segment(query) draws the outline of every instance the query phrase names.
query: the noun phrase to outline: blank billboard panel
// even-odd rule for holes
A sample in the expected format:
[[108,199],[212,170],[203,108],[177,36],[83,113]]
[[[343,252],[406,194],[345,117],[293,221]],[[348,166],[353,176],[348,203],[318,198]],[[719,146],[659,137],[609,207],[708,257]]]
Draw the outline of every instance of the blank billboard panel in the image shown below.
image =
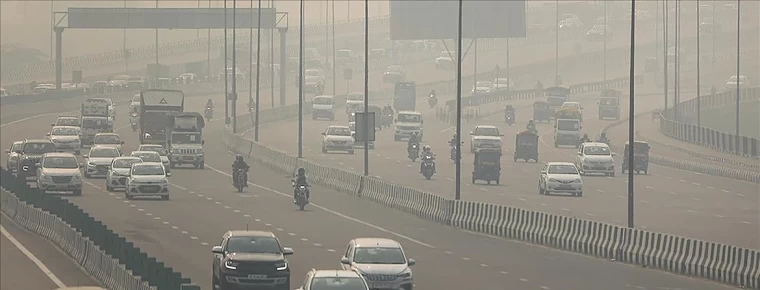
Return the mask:
[[[458,31],[458,22],[459,2],[455,0],[432,1],[428,0],[390,0],[390,31],[392,40],[456,39]],[[526,36],[526,0],[463,0],[462,9],[463,18],[462,25],[463,38],[509,38]]]
[[[68,8],[67,18],[68,22],[67,28],[118,29],[221,29],[225,28],[224,8]],[[258,9],[237,9],[235,19],[236,27],[242,29],[257,28],[258,22]],[[261,28],[276,28],[276,11],[272,8],[261,8]],[[227,9],[227,28],[233,27],[233,9]]]

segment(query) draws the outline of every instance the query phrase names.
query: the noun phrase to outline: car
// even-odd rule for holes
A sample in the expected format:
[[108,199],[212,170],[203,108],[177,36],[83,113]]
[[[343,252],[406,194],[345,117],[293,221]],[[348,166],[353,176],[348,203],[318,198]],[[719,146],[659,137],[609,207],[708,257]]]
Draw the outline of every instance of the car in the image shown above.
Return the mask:
[[399,111],[396,117],[395,124],[394,141],[399,141],[404,139],[408,139],[413,133],[417,133],[417,141],[421,142],[424,136],[424,129],[423,125],[424,123],[423,116],[420,112],[410,111]]
[[312,98],[312,119],[316,120],[319,118],[325,118],[332,121],[335,119],[334,106],[334,96],[320,95]]
[[505,78],[497,78],[492,81],[493,87],[492,85],[492,90],[495,91],[503,90],[514,89],[515,86],[513,81],[511,79]]
[[[134,151],[130,153],[130,157],[136,157],[140,158],[145,162],[151,162],[162,163],[163,165],[163,161],[159,153],[154,151]],[[167,172],[169,172],[168,169]]]
[[125,143],[120,138],[118,134],[114,133],[97,133],[93,138],[93,146],[98,147],[112,147],[117,148],[120,152],[122,149],[122,145]]
[[324,91],[324,79],[320,77],[316,76],[306,76],[304,80],[304,93],[316,94],[318,95],[323,93]]
[[338,270],[322,270],[312,269],[307,273],[303,283],[304,284],[295,290],[307,290],[311,289],[316,290],[328,290],[332,289],[339,290],[347,289],[356,290],[370,290],[369,285],[362,275],[356,271]]
[[159,162],[141,162],[132,164],[129,173],[125,188],[125,199],[132,199],[136,196],[143,197],[159,197],[163,200],[169,200],[169,188],[170,186],[167,178],[171,174],[166,172],[164,166]]
[[352,110],[355,111],[363,111],[364,103],[364,94],[359,92],[352,92],[347,95],[345,109],[346,107],[346,113],[350,113]]
[[335,56],[336,60],[335,60],[338,65],[351,65],[359,62],[359,58],[352,50],[348,49],[341,49],[337,51]]
[[21,149],[21,145],[23,144],[23,141],[17,141],[13,142],[10,148],[5,151],[8,155],[6,162],[6,166],[12,173],[16,173],[17,167],[17,162],[18,162]]
[[589,41],[610,40],[614,36],[614,32],[610,25],[597,24],[592,27],[592,29],[586,32],[586,36]]
[[454,69],[456,66],[456,62],[454,61],[454,57],[456,54],[456,52],[442,51],[439,55],[435,60],[435,68],[440,70],[442,69],[446,70],[450,69]]
[[80,127],[81,125],[81,121],[79,117],[73,116],[59,116],[54,123],[50,123],[52,127],[61,126],[71,126]]
[[118,157],[113,159],[106,176],[106,187],[107,191],[113,191],[120,188],[126,188],[126,184],[128,179],[132,164],[144,162],[141,158],[137,157]]
[[83,155],[82,157],[86,158],[85,175],[86,178],[97,177],[106,177],[108,169],[114,158],[121,156],[121,151],[114,147],[92,147],[89,151],[87,155]]
[[[141,144],[137,149],[136,151],[152,151],[158,153],[160,157],[161,162],[165,167],[168,173],[171,171],[170,160],[168,156],[168,152],[164,147],[163,145],[157,144]],[[156,162],[154,161],[149,161],[152,162]]]
[[579,170],[580,174],[584,175],[592,173],[601,173],[607,176],[615,177],[615,169],[613,156],[615,156],[615,152],[612,152],[608,144],[595,142],[581,143],[577,156],[576,166]]
[[374,59],[375,58],[382,58],[387,56],[388,54],[388,53],[385,49],[381,48],[374,48],[369,51],[369,53],[370,57]]
[[328,151],[345,151],[350,154],[354,154],[354,143],[350,128],[346,126],[328,126],[328,128],[322,133],[323,137],[322,146],[322,153],[328,153]]
[[36,164],[40,162],[42,157],[46,153],[53,153],[58,152],[53,141],[41,139],[27,139],[20,145],[20,149],[18,152],[18,160],[16,164],[17,171],[16,169],[17,178],[22,181],[25,181],[27,177],[31,177],[36,176]]
[[70,151],[77,155],[81,154],[81,141],[80,137],[82,134],[81,128],[72,126],[54,126],[50,132],[46,134],[51,141],[56,145],[56,150],[59,152],[66,152]]
[[281,290],[290,290],[291,270],[287,256],[294,254],[293,248],[284,247],[273,233],[261,231],[247,231],[238,230],[225,232],[219,245],[212,247],[213,258],[212,269],[212,289],[223,289],[264,286],[268,289]]
[[567,102],[563,102],[563,103],[560,107],[560,109],[568,108],[575,109],[579,111],[581,111],[583,110],[583,106],[578,102],[573,102],[565,101]]
[[493,87],[493,84],[489,81],[477,81],[475,85],[472,89],[471,92],[474,94],[486,94],[491,92]]
[[553,193],[569,193],[574,196],[581,197],[583,194],[583,181],[579,171],[575,164],[567,162],[549,162],[542,168],[538,182],[539,194],[544,195],[549,195]]
[[749,86],[748,81],[746,76],[742,75],[738,76],[734,75],[735,76],[732,76],[727,80],[725,84],[725,88],[728,90],[735,90],[738,86],[741,88],[746,88]]
[[568,18],[560,22],[558,27],[560,30],[571,29],[577,29],[583,27],[583,22],[578,18]]
[[323,82],[325,81],[326,75],[325,77],[325,72],[321,69],[306,69],[304,72],[304,76],[307,77],[314,77],[319,79]]
[[47,153],[42,156],[40,162],[35,166],[37,167],[36,178],[37,188],[43,192],[52,191],[71,191],[76,196],[81,196],[83,183],[79,164],[75,155],[68,153]]
[[[112,121],[115,121],[116,119],[115,113],[116,109],[115,104],[111,98],[92,98],[89,100],[95,100],[106,103],[108,106],[109,117],[110,117]],[[130,85],[134,86],[132,85],[130,81],[129,83],[124,86]]]
[[383,74],[383,82],[388,83],[403,82],[405,79],[405,73],[403,67],[398,65],[391,65],[386,68],[386,69]]
[[502,136],[504,136],[497,127],[489,125],[477,125],[474,130],[470,132],[471,137],[471,141],[470,152],[473,153],[478,149],[502,149],[503,142],[502,141]]
[[359,272],[366,279],[370,289],[399,289],[412,290],[414,283],[413,273],[410,267],[416,264],[415,260],[407,257],[400,243],[391,239],[381,238],[358,238],[350,241],[344,255],[341,259],[341,266],[343,270],[351,270]]

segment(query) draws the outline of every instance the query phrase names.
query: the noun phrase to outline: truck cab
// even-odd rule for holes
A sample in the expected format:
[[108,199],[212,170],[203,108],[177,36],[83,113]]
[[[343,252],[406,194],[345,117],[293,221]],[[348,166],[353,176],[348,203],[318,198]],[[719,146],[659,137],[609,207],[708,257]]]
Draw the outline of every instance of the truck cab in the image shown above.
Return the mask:
[[418,133],[418,141],[421,141],[423,137],[423,117],[421,113],[413,111],[400,111],[397,116],[396,120],[395,129],[394,140],[399,141],[404,139],[408,139],[412,133]]
[[619,100],[622,92],[614,90],[607,90],[602,92],[602,94],[598,102],[598,116],[599,120],[606,118],[613,118],[616,120],[620,120],[620,105]]
[[205,126],[204,118],[200,113],[194,112],[187,113],[179,113],[173,114],[173,121],[171,127],[167,128],[170,132],[168,142],[170,153],[169,157],[170,161],[170,168],[174,168],[181,165],[191,165],[195,168],[204,169],[204,153],[203,146],[205,142],[202,138],[202,130]]
[[575,146],[575,149],[579,147],[580,143],[579,143],[581,135],[581,125],[580,120],[576,119],[556,119],[554,127],[554,146],[558,147],[561,145],[568,145]]

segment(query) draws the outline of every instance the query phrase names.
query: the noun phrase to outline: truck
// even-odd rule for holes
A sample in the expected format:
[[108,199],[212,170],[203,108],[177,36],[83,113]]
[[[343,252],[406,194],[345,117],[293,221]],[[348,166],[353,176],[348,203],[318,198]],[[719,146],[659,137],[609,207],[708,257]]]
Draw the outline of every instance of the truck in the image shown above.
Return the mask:
[[80,122],[82,131],[81,144],[84,145],[92,145],[95,135],[99,133],[113,132],[113,120],[111,117],[109,102],[107,100],[103,99],[90,98],[85,100],[81,105],[80,114]]
[[202,131],[205,126],[204,118],[199,112],[184,112],[182,113],[175,113],[171,115],[169,125],[166,129],[170,163],[170,168],[174,168],[181,165],[193,165],[195,168],[204,169],[204,155],[203,146],[205,142],[202,138]]
[[416,84],[413,82],[396,82],[394,89],[394,109],[397,111],[416,111]]
[[602,91],[598,104],[598,117],[600,121],[604,118],[613,118],[616,120],[620,120],[620,99],[623,94],[619,91],[611,89],[607,89],[609,90]]
[[172,114],[184,112],[184,93],[179,90],[150,89],[141,91],[140,96],[140,117],[139,122],[140,132],[139,139],[142,144],[160,144],[168,148],[168,135],[167,128],[172,128],[174,119]]

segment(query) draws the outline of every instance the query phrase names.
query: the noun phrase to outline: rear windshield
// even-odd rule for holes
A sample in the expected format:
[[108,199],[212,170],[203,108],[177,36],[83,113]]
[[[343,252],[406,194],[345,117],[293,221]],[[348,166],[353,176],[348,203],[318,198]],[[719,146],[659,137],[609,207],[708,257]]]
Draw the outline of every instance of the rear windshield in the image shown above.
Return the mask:
[[94,148],[90,150],[89,157],[91,158],[95,157],[96,158],[105,157],[103,158],[114,157],[119,157],[120,155],[119,151],[115,148],[111,147],[105,147],[103,148]]
[[421,121],[421,115],[411,114],[399,114],[398,117],[398,122],[420,123]]
[[56,122],[56,126],[79,126],[79,119],[77,118],[58,118]]
[[557,123],[557,130],[566,131],[576,131],[580,129],[580,125],[578,122],[574,121],[561,121]]
[[316,98],[313,100],[313,104],[324,105],[328,105],[332,104],[332,98]]
[[78,163],[76,157],[46,157],[43,162],[42,167],[47,168],[72,169],[78,168]]
[[142,162],[142,160],[140,159],[120,159],[118,160],[114,160],[113,165],[114,168],[130,168],[132,164]]
[[53,143],[27,143],[24,145],[23,152],[26,154],[38,154],[54,152],[56,151],[55,146]]

